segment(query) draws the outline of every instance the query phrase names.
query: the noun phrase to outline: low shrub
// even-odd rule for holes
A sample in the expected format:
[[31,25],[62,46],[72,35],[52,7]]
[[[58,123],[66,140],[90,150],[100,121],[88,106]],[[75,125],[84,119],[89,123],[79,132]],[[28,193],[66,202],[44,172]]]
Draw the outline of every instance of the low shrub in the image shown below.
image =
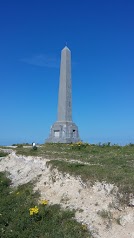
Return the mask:
[[8,155],[9,154],[2,151],[0,151],[0,157],[4,157]]

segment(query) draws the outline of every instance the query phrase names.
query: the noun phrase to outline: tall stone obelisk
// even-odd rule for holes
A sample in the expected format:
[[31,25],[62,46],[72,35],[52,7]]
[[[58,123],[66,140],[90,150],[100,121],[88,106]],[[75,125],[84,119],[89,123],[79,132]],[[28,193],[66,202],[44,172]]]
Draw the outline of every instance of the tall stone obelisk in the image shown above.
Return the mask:
[[78,130],[78,128],[74,122],[73,124],[72,117],[72,92],[71,73],[71,52],[67,46],[65,46],[61,52],[61,56],[60,75],[59,91],[58,102],[58,119],[52,126],[50,130],[50,134],[48,140],[47,138],[46,142],[58,143],[71,143],[80,141]]

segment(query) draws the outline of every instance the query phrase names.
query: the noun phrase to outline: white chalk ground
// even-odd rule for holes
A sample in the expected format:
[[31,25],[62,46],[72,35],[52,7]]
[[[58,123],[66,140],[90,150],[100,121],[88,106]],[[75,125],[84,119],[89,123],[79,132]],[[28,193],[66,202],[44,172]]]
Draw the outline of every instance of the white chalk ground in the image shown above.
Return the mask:
[[[56,169],[52,170],[50,168],[47,164],[48,159],[37,157],[33,157],[17,156],[13,150],[6,158],[0,158],[0,171],[6,171],[10,172],[10,177],[12,180],[14,186],[26,183],[34,179],[36,179],[34,190],[39,190],[41,195],[41,199],[48,199],[50,204],[61,204],[62,208],[76,209],[76,219],[81,222],[88,225],[87,226],[92,233],[93,237],[98,238],[134,238],[134,207],[120,207],[116,196],[118,188],[111,184],[97,182],[92,187],[89,182],[88,184],[83,183],[80,177],[74,177],[68,174],[64,175]],[[104,213],[104,209],[109,214],[106,218],[102,217]]]

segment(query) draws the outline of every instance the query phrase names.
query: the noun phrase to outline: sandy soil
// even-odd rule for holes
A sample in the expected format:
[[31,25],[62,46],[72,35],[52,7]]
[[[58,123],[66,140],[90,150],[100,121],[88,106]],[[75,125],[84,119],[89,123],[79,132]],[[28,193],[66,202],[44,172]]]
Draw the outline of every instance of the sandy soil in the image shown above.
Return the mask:
[[0,158],[0,171],[8,171],[14,187],[28,182],[36,179],[34,190],[39,190],[41,195],[41,199],[47,199],[52,204],[61,204],[62,208],[76,209],[76,219],[86,225],[92,233],[93,237],[98,238],[134,238],[134,207],[121,207],[118,201],[117,196],[118,188],[111,184],[97,182],[93,186],[89,183],[84,184],[80,177],[74,177],[68,174],[63,174],[56,169],[51,170],[47,163],[48,159],[44,158],[27,156],[29,157],[21,156],[16,156],[14,151],[10,150],[10,154],[5,158]]

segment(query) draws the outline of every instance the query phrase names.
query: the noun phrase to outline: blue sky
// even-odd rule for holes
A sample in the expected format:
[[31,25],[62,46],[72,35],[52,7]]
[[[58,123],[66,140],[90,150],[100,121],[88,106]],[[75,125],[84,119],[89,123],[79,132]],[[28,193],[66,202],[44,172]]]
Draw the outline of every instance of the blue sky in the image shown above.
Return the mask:
[[38,143],[43,143],[48,136],[50,127],[57,119],[57,107],[59,76],[60,54],[67,41],[67,43],[72,53],[72,75],[73,97],[73,121],[78,125],[80,135],[82,140],[94,143],[110,141],[114,143],[122,144],[131,142],[134,143],[134,111],[133,107],[134,103],[134,0],[85,0],[69,1],[61,0],[18,0],[1,0],[0,3],[0,144],[5,145],[9,144],[34,141]]

